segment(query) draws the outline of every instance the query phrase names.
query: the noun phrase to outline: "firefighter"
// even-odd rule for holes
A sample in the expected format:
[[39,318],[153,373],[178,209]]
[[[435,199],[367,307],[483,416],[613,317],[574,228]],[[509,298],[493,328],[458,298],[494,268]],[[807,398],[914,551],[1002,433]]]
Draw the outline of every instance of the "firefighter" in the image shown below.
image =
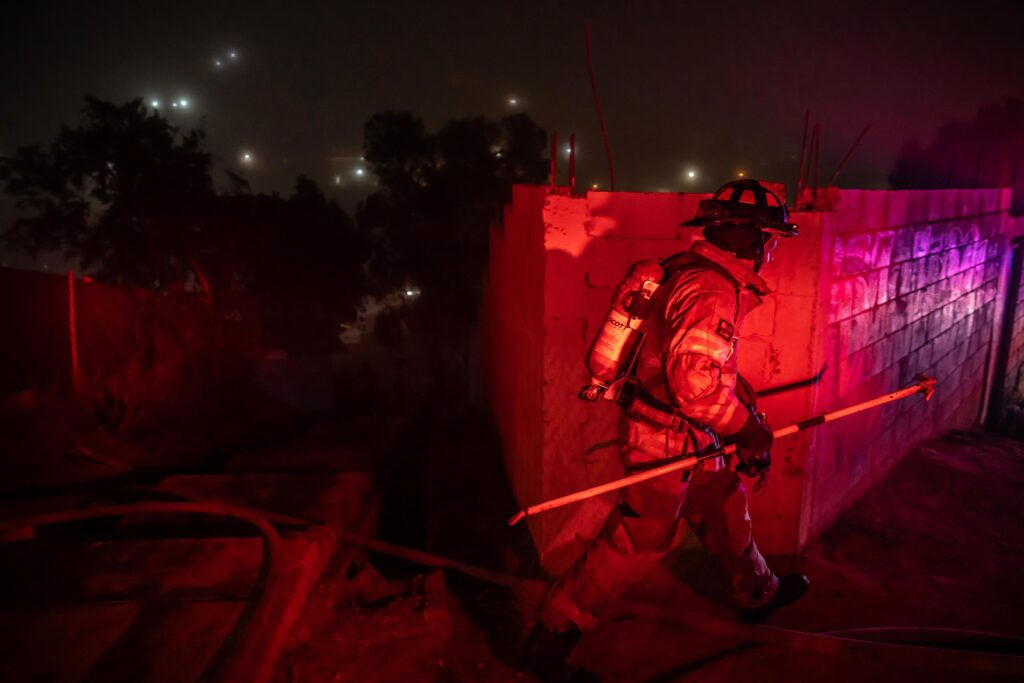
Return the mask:
[[631,397],[623,400],[624,447],[621,456],[627,474],[657,466],[669,457],[718,449],[724,441],[737,443],[735,471],[722,458],[707,460],[694,471],[660,477],[624,489],[602,529],[574,565],[555,582],[542,604],[540,618],[525,644],[525,661],[542,680],[585,680],[585,673],[575,669],[566,659],[585,631],[599,622],[610,605],[634,581],[652,570],[682,539],[688,526],[729,577],[734,605],[745,622],[761,622],[774,610],[801,598],[809,583],[800,573],[778,578],[769,568],[752,537],[745,490],[736,471],[757,479],[755,490],[765,486],[771,465],[772,429],[757,408],[755,391],[736,371],[736,344],[744,316],[770,292],[760,275],[779,237],[796,237],[799,228],[791,223],[784,203],[766,185],[752,179],[727,183],[709,200],[701,201],[696,217],[681,225],[703,228],[704,241],[659,263],[664,271],[639,347],[630,363]]

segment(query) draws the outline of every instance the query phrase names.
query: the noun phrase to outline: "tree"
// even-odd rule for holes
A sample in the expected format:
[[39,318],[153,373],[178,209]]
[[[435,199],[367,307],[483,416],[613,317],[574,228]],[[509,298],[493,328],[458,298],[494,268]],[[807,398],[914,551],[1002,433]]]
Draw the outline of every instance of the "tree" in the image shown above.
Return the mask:
[[267,316],[312,322],[321,338],[336,332],[338,323],[352,318],[368,286],[364,266],[368,248],[349,216],[310,179],[300,175],[293,197],[249,193],[245,180],[228,173],[233,191],[219,195],[211,178],[212,158],[205,148],[205,134],[200,130],[179,131],[137,99],[119,106],[87,96],[77,128],[63,127],[50,145],[20,148],[13,158],[0,160],[0,179],[23,213],[3,237],[9,246],[33,252],[60,249],[81,260],[82,269],[100,281],[156,289],[181,288],[193,275],[209,295],[228,300],[238,291],[259,303]]
[[397,288],[412,284],[422,290],[421,306],[438,310],[468,324],[475,320],[487,254],[489,226],[510,196],[513,183],[544,183],[549,167],[544,157],[547,135],[525,113],[509,116],[496,123],[477,117],[449,121],[435,134],[428,134],[422,121],[407,112],[386,112],[373,115],[364,128],[365,157],[379,181],[379,189],[362,203],[357,212],[357,223],[375,242],[371,271],[384,287]]
[[[440,385],[454,376],[453,391],[462,387],[472,329],[478,315],[483,274],[487,263],[489,230],[505,202],[509,201],[513,183],[542,183],[547,179],[546,133],[525,114],[509,116],[496,123],[477,117],[449,121],[434,134],[428,133],[422,121],[408,112],[386,112],[373,115],[364,128],[364,156],[379,181],[379,189],[359,205],[356,221],[373,242],[370,270],[382,290],[414,287],[421,295],[408,314],[409,327],[427,347],[435,381]],[[450,368],[440,359],[447,357],[462,358],[463,368]]]
[[940,128],[933,142],[926,148],[916,139],[908,140],[903,146],[889,177],[890,184],[896,189],[927,189],[993,187],[1015,187],[1014,205],[1017,212],[1024,210],[1024,165],[1018,161],[1024,157],[1024,101],[1012,98],[998,104],[981,107],[971,123],[949,122]]
[[413,192],[416,187],[421,187],[429,183],[434,166],[434,141],[426,132],[423,122],[408,112],[390,111],[374,114],[364,126],[364,157],[378,178],[382,187],[394,196]]
[[299,175],[293,196],[237,194],[222,196],[212,222],[216,229],[215,249],[211,248],[210,260],[217,256],[217,272],[229,274],[235,284],[244,288],[247,295],[260,303],[267,316],[296,331],[305,326],[322,339],[336,334],[340,322],[353,319],[363,296],[370,292],[364,265],[369,257],[368,242],[359,232],[351,219],[336,202],[327,199],[315,182]]
[[120,106],[87,96],[77,128],[62,127],[57,137],[46,147],[35,145],[18,149],[14,157],[0,160],[0,179],[22,213],[4,237],[8,245],[35,254],[43,250],[64,250],[69,257],[79,257],[82,267],[100,280],[161,289],[184,281],[191,272],[203,279],[204,275],[198,259],[208,218],[216,200],[210,173],[212,158],[205,148],[205,134],[199,130],[179,131],[136,99]]

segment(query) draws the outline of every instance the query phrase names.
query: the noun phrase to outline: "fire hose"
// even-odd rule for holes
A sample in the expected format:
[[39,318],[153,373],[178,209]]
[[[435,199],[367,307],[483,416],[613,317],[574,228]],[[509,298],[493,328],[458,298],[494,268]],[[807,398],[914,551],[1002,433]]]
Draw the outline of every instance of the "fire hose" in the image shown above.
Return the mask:
[[[882,627],[810,632],[765,625],[751,625],[698,611],[655,607],[631,600],[619,599],[614,619],[632,619],[657,623],[738,640],[749,645],[775,647],[821,655],[855,657],[895,665],[923,667],[926,671],[947,673],[951,671],[972,672],[1017,678],[1024,674],[1024,638],[998,633],[924,627]],[[374,552],[425,566],[456,571],[476,579],[512,588],[522,587],[529,592],[542,592],[547,583],[476,566],[438,555],[341,531],[338,535],[339,540]]]
[[[709,459],[732,455],[737,449],[734,443],[700,455],[671,457],[666,464],[629,476],[523,508],[509,520],[508,524],[513,527],[525,518],[649,480],[674,472],[692,468]],[[819,415],[773,431],[773,439],[779,439],[883,405],[920,393],[924,395],[925,401],[930,400],[935,391],[936,379],[918,373],[911,386],[844,408]]]
[[[762,625],[749,625],[695,611],[667,610],[630,601],[619,601],[621,617],[648,620],[734,639],[747,643],[834,656],[840,655],[861,657],[890,664],[919,665],[931,670],[946,672],[964,670],[1013,677],[1024,675],[1024,639],[1003,634],[915,627],[856,629],[815,633]],[[150,502],[82,509],[0,521],[0,542],[25,539],[34,536],[34,526],[129,514],[200,513],[232,517],[251,523],[260,530],[265,542],[268,579],[260,602],[266,602],[276,583],[279,536],[270,523],[304,526],[315,523],[309,520],[217,502],[192,500],[188,502]],[[437,555],[338,530],[338,540],[373,551],[418,564],[456,571],[477,579],[509,587],[530,586],[540,590],[546,583],[472,565]],[[224,672],[223,680],[267,680],[274,658],[270,648],[262,652],[243,646]],[[919,377],[915,386],[822,417],[818,424],[865,409],[920,392],[930,399],[935,380]],[[947,647],[925,646],[920,644],[923,639],[931,643],[944,643]],[[249,674],[259,671],[254,678],[244,674],[247,665]],[[975,647],[964,647],[965,640]]]
[[35,537],[35,527],[62,523],[139,514],[206,514],[237,519],[256,527],[263,539],[265,580],[258,603],[243,637],[218,679],[226,683],[264,681],[271,679],[274,662],[284,643],[280,638],[269,644],[252,636],[266,629],[259,628],[273,620],[271,597],[283,591],[285,578],[280,563],[281,538],[263,512],[225,503],[212,501],[190,501],[186,502],[148,502],[102,506],[33,515],[28,517],[4,520],[0,524],[0,542],[26,540]]

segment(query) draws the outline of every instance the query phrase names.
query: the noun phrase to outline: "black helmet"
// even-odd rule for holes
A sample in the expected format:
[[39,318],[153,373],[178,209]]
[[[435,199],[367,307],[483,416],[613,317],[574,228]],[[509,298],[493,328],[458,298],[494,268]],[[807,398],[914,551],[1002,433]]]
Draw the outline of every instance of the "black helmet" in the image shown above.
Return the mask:
[[687,227],[708,227],[751,226],[786,237],[798,236],[798,225],[789,221],[789,214],[784,202],[773,191],[757,180],[751,179],[744,179],[730,182],[718,189],[711,199],[701,200],[695,218],[680,224]]

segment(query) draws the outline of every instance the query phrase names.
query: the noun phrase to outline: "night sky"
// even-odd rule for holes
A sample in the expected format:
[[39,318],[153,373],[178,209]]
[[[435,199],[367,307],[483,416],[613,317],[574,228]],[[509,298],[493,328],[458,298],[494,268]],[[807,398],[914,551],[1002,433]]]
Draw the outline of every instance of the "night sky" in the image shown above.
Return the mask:
[[[724,2],[718,3],[338,2],[210,3],[21,2],[5,8],[0,31],[0,155],[19,145],[51,139],[61,122],[73,122],[85,93],[120,102],[136,96],[161,101],[161,109],[176,125],[205,127],[219,164],[244,171],[256,190],[290,191],[297,173],[310,175],[350,206],[373,182],[357,175],[363,122],[375,111],[404,108],[423,116],[432,129],[451,117],[526,111],[545,128],[577,133],[580,184],[606,183],[605,165],[587,75],[583,24],[592,23],[597,73],[614,152],[619,190],[709,190],[738,174],[794,181],[805,109],[824,123],[822,174],[828,174],[866,123],[874,126],[839,182],[844,186],[883,187],[901,143],[914,134],[927,144],[944,121],[970,119],[981,105],[1024,94],[1024,48],[1021,43],[1021,3],[849,3]],[[183,98],[186,109],[169,106]]]

